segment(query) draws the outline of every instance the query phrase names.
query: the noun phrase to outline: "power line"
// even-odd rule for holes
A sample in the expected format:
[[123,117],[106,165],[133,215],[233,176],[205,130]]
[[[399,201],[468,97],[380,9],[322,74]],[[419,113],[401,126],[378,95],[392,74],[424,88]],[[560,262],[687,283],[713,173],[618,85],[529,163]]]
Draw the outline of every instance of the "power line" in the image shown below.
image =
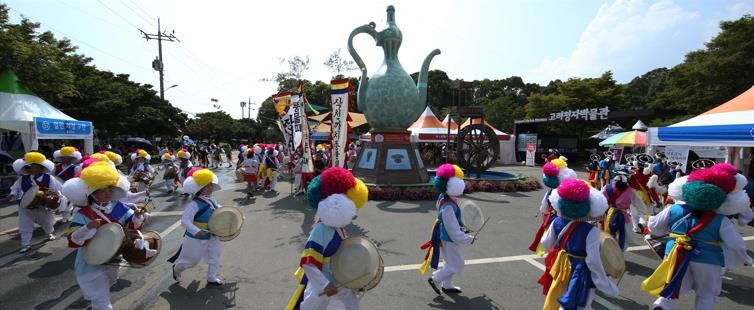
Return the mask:
[[62,31],[56,29],[47,24],[44,24],[37,20],[9,6],[7,7],[11,10],[14,11],[23,17],[33,21],[37,23],[41,26],[43,26],[53,31],[54,32],[62,34],[72,40],[74,40],[79,43],[87,46],[103,54],[111,57],[133,66],[143,68],[147,68],[120,57],[116,56],[82,40],[76,38]]
[[127,23],[134,27],[138,29],[139,27],[133,23],[111,8],[101,1],[99,0],[96,1],[98,2],[107,9],[114,14],[119,17]]
[[60,1],[62,4],[79,11],[87,15],[100,20],[106,23],[116,27],[127,32],[131,31],[132,30],[126,28],[120,24],[114,23],[101,17],[90,13],[65,1]]
[[121,3],[122,4],[137,16],[143,20],[147,22],[146,23],[152,26],[154,26],[154,23],[151,21],[142,16],[140,13],[133,9],[131,7],[121,0],[119,0]]
[[[138,10],[145,14],[149,21],[153,20],[157,19],[153,17],[139,6],[135,1],[131,0],[129,0]],[[151,25],[151,22],[150,23]]]

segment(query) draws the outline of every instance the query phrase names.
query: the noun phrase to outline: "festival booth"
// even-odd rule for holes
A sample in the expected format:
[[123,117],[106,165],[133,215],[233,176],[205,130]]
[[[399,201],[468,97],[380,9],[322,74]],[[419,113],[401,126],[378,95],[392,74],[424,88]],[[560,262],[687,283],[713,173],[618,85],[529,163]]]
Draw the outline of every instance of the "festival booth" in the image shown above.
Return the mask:
[[648,144],[652,146],[687,146],[695,148],[695,152],[715,153],[719,147],[727,147],[727,152],[714,156],[707,156],[699,153],[699,157],[707,157],[724,158],[728,162],[744,170],[749,166],[750,147],[754,147],[754,86],[738,96],[716,107],[690,119],[665,127],[649,127],[648,132]]
[[81,139],[85,141],[85,152],[93,153],[93,128],[91,122],[83,121],[78,121],[67,115],[35,95],[18,82],[16,75],[8,69],[0,73],[0,130],[15,131],[20,133],[23,144],[23,152],[39,149],[38,139]]

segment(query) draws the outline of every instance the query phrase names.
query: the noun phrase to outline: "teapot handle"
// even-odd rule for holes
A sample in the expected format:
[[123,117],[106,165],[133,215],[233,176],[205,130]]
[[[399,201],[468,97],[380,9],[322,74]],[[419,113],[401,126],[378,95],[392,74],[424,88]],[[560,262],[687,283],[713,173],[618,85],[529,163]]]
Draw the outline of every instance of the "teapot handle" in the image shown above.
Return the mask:
[[356,28],[352,31],[349,37],[348,42],[348,49],[349,53],[352,57],[362,73],[360,81],[358,95],[357,100],[357,104],[361,105],[364,101],[368,81],[367,80],[367,69],[362,59],[355,50],[353,46],[353,38],[360,33],[364,33],[369,34],[378,44],[378,33],[375,29],[377,25],[373,22],[368,23],[370,24],[363,25]]

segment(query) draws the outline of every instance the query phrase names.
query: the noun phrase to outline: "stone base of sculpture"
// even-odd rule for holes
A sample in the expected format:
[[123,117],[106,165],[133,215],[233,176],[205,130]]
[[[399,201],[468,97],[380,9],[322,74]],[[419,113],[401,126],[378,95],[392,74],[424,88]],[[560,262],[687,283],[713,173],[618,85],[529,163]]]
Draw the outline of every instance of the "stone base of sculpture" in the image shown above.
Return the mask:
[[361,178],[364,182],[379,185],[399,185],[429,183],[429,177],[416,145],[410,141],[411,131],[384,131],[382,132],[372,132],[370,141],[363,142],[358,156],[358,160],[352,171],[355,176]]

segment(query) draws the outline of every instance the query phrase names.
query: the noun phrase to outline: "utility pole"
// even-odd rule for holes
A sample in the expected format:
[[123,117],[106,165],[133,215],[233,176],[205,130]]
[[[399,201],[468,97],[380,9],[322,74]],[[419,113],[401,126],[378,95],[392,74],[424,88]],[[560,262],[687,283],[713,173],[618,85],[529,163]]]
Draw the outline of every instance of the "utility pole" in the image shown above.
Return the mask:
[[158,58],[152,62],[152,67],[155,71],[159,71],[160,89],[160,99],[164,101],[164,71],[162,51],[162,45],[161,43],[163,40],[171,42],[177,41],[180,42],[174,35],[174,29],[169,35],[160,29],[160,20],[158,17],[158,29],[157,34],[148,34],[139,28],[139,30],[147,41],[151,39],[154,39],[158,41]]
[[248,107],[248,118],[251,119],[251,108],[252,104],[251,99],[249,96]]

